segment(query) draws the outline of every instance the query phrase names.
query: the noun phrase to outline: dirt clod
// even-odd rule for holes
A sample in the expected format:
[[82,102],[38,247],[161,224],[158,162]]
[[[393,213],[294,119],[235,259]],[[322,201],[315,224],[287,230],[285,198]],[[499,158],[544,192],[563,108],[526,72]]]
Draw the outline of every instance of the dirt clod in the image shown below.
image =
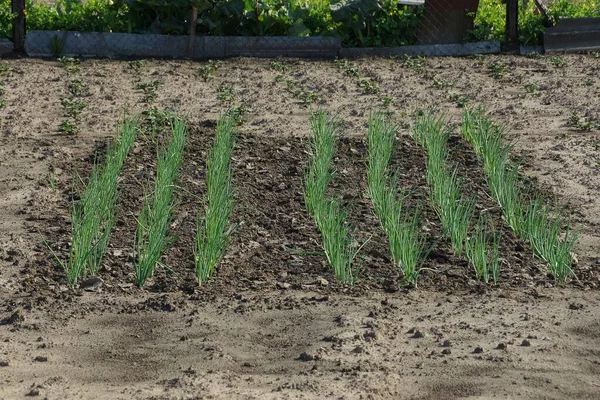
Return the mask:
[[413,335],[411,337],[416,339],[423,338],[425,337],[425,333],[420,330],[415,330]]
[[306,362],[315,360],[315,357],[312,355],[306,352],[302,352],[298,358],[296,358],[300,361]]
[[570,303],[569,305],[569,309],[572,310],[580,310],[584,308],[584,305],[580,303]]
[[25,320],[24,314],[22,309],[17,309],[6,319],[6,323],[10,324],[14,324],[22,322],[26,321]]
[[103,284],[103,280],[101,278],[97,277],[92,277],[90,278],[85,280],[80,283],[80,288],[87,291],[93,291],[98,289]]

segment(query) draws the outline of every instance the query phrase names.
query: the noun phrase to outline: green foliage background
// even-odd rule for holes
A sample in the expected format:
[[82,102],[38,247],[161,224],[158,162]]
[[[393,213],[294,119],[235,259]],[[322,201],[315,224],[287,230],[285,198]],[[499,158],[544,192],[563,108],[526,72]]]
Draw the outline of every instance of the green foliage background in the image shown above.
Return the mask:
[[[197,33],[204,35],[314,36],[321,35],[334,35],[340,37],[345,46],[392,46],[414,44],[423,7],[398,5],[397,0],[87,0],[84,5],[81,0],[57,0],[54,5],[32,0],[27,0],[27,28],[31,30],[61,30],[174,34],[186,34],[189,28],[190,8],[195,5],[199,13]],[[522,44],[529,45],[541,43],[544,26],[555,22],[561,17],[600,16],[600,0],[556,0],[549,5],[549,20],[545,21],[543,16],[536,12],[534,1],[529,1],[526,9],[520,11],[520,39]],[[475,20],[474,28],[465,40],[469,41],[492,40],[504,40],[505,20],[505,6],[501,0],[481,0]],[[10,38],[13,18],[10,0],[0,0],[0,37]]]

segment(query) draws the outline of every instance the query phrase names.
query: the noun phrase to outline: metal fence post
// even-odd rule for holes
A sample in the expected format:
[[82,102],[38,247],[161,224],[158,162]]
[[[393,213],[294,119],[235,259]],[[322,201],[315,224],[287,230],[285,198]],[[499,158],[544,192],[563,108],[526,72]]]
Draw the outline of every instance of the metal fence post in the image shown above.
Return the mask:
[[25,37],[26,30],[25,29],[25,0],[12,0],[12,11],[16,16],[13,22],[13,35],[14,51],[21,51],[24,49]]

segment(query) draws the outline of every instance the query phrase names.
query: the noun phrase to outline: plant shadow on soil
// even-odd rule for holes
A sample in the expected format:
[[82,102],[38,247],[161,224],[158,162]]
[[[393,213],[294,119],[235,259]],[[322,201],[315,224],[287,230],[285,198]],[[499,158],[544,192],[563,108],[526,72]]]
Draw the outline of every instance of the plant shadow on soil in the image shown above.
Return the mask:
[[[148,282],[146,290],[156,293],[183,293],[197,299],[208,299],[235,294],[245,290],[314,289],[324,293],[339,292],[358,296],[372,290],[392,292],[399,290],[399,273],[390,260],[387,241],[373,212],[366,190],[366,140],[359,137],[341,137],[334,163],[335,173],[329,195],[338,196],[346,207],[356,240],[360,244],[367,242],[359,256],[360,272],[358,281],[352,288],[337,283],[320,249],[320,236],[312,219],[305,210],[303,196],[303,173],[306,167],[308,144],[306,138],[287,138],[242,134],[238,136],[232,160],[232,168],[235,191],[235,207],[231,222],[235,227],[226,255],[207,284],[199,288],[193,269],[195,232],[198,213],[203,205],[206,154],[214,139],[216,121],[208,120],[189,128],[170,233],[173,243],[161,260],[168,268],[158,267],[155,277]],[[427,235],[426,248],[431,249],[419,280],[419,286],[442,291],[487,291],[491,286],[474,281],[474,273],[464,259],[453,255],[448,241],[443,237],[438,217],[429,204],[425,178],[426,154],[407,136],[399,135],[390,169],[398,171],[398,186],[409,193],[408,207],[419,207],[422,226]],[[100,275],[107,291],[129,291],[134,280],[133,240],[135,236],[136,222],[144,194],[150,192],[156,163],[157,144],[141,134],[126,162],[121,181],[116,223]],[[458,166],[463,182],[463,193],[477,200],[476,217],[484,212],[501,233],[502,262],[499,280],[499,287],[522,286],[551,283],[540,260],[534,258],[528,245],[517,238],[503,222],[501,212],[488,195],[480,164],[472,151],[456,135],[450,141],[450,162]],[[45,235],[51,247],[63,258],[67,257],[70,189],[63,189],[64,203],[46,229]],[[57,288],[65,285],[64,273],[48,255],[36,263],[35,274],[38,279],[26,280],[24,290],[33,290],[40,284]],[[89,157],[74,164],[59,166],[64,170],[90,171],[95,157]],[[50,229],[62,221],[63,229]]]

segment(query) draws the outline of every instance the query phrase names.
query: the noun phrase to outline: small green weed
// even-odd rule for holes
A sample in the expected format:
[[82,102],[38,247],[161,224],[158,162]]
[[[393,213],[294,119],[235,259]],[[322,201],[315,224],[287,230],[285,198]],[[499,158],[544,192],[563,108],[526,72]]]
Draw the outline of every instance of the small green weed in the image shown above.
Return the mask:
[[283,74],[284,73],[285,73],[289,70],[289,66],[281,62],[276,60],[272,60],[270,63],[270,68],[273,70]]
[[138,60],[133,60],[128,62],[128,69],[133,72],[138,74],[145,65],[146,61],[143,59],[136,59]]
[[231,118],[236,125],[241,125],[244,121],[244,115],[248,112],[248,108],[246,105],[242,104],[243,105],[235,106],[231,107],[227,112],[228,119],[229,118]]
[[569,118],[567,120],[567,124],[573,128],[578,130],[588,132],[596,128],[600,127],[600,124],[588,119],[587,120],[579,115],[577,111],[573,111]]
[[59,132],[63,133],[67,135],[72,136],[76,135],[78,132],[78,130],[74,121],[70,119],[65,119],[67,120],[62,121],[60,125],[59,126]]
[[142,119],[140,127],[141,131],[146,135],[148,135],[151,141],[155,140],[157,134],[170,127],[174,117],[173,113],[168,110],[160,109],[155,106],[142,112]]
[[223,84],[220,84],[217,88],[217,100],[223,103],[230,105],[235,101],[236,93],[235,95],[235,90],[232,86]]
[[495,79],[500,79],[507,75],[508,71],[508,68],[506,64],[498,60],[496,60],[490,64],[489,69],[491,76]]
[[535,93],[540,91],[541,89],[540,85],[533,83],[527,83],[529,84],[525,84],[524,87],[527,93]]
[[434,77],[432,85],[432,87],[438,89],[442,89],[454,87],[454,83],[449,81],[444,80],[440,78]]
[[484,65],[485,61],[488,56],[483,54],[475,54],[471,55],[467,58],[475,60],[477,65],[480,67]]
[[65,69],[68,75],[77,73],[81,71],[80,62],[79,60],[72,57],[68,57],[64,56],[58,59],[60,63]]
[[449,98],[450,100],[455,102],[457,107],[459,108],[463,108],[467,106],[471,100],[470,96],[468,95],[461,94],[457,93],[452,93],[454,94],[450,94]]
[[85,83],[80,79],[74,79],[69,83],[68,88],[69,92],[75,97],[82,97],[89,96],[90,94],[89,88],[86,83]]
[[221,62],[217,60],[217,61],[213,60],[209,60],[207,64],[198,67],[198,71],[204,82],[207,82],[216,71],[220,68],[221,64]]
[[87,106],[87,102],[80,100],[75,100],[64,96],[61,100],[61,105],[65,108],[67,116],[75,119],[79,117],[79,116]]
[[375,94],[379,93],[380,89],[380,88],[379,84],[370,78],[364,78],[358,80],[358,85],[362,90],[363,94]]
[[346,76],[351,77],[360,78],[361,74],[359,68],[348,60],[346,59],[335,59],[334,63],[338,66],[338,67]]
[[286,90],[293,95],[293,97],[299,100],[308,105],[319,102],[321,101],[321,97],[315,92],[309,89],[302,83],[298,81],[290,79],[286,81]]
[[394,104],[394,101],[392,97],[386,95],[386,96],[383,97],[381,101],[382,101],[382,106],[385,108],[389,107],[389,106]]
[[410,69],[418,73],[422,73],[425,69],[424,66],[427,60],[426,57],[420,56],[416,57],[412,57],[408,55],[405,55],[399,59],[400,63],[403,68]]
[[143,102],[149,104],[153,103],[157,99],[158,95],[157,90],[162,84],[158,81],[151,81],[149,82],[141,82],[135,85],[135,90],[142,90],[144,95],[142,101]]
[[556,68],[561,68],[565,66],[566,66],[566,61],[564,57],[562,56],[552,56],[550,59],[551,64]]

